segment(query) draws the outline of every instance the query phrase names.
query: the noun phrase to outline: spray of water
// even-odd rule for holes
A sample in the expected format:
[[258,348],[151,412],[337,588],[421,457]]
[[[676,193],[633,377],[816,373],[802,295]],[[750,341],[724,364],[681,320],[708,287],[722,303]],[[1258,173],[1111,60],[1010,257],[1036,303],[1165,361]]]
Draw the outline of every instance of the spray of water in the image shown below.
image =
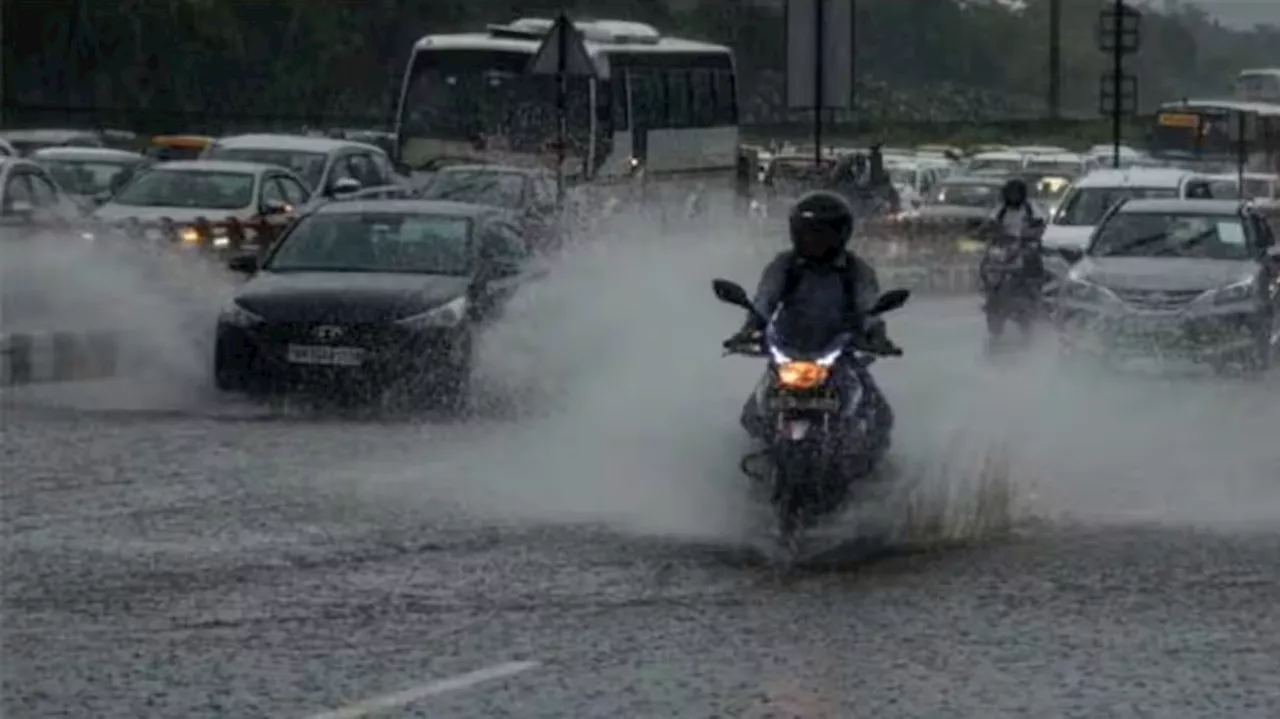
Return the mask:
[[[363,459],[309,478],[313,484],[356,486],[372,500],[389,499],[399,508],[462,504],[473,514],[538,522],[605,524],[622,531],[689,539],[737,541],[748,528],[748,491],[736,463],[748,446],[737,421],[742,400],[761,368],[756,361],[720,357],[717,343],[741,322],[741,312],[713,300],[709,279],[720,276],[750,284],[782,238],[757,239],[726,222],[697,232],[663,230],[655,220],[632,218],[557,261],[548,278],[525,289],[482,341],[479,384],[482,400],[516,405],[514,412],[485,412],[463,427],[424,426],[423,450]],[[1006,531],[1031,498],[1036,512],[1085,522],[1151,520],[1226,525],[1280,517],[1280,454],[1272,440],[1280,420],[1275,379],[1258,383],[1191,376],[1064,372],[1050,344],[1004,358],[984,357],[978,301],[919,298],[890,318],[891,333],[908,354],[874,367],[898,414],[893,463],[910,488],[908,501],[887,505],[910,543],[929,544]],[[167,402],[208,402],[208,344],[213,315],[230,290],[226,275],[206,264],[146,252],[67,245],[4,250],[5,293],[38,299],[20,315],[5,301],[6,331],[37,313],[129,331],[138,356],[129,391]]]
[[100,404],[132,409],[186,406],[209,401],[211,390],[208,350],[215,314],[231,292],[233,278],[218,265],[193,254],[108,234],[91,241],[79,235],[44,234],[0,243],[0,293],[0,332],[111,331],[121,338],[119,358],[120,379],[96,400]]

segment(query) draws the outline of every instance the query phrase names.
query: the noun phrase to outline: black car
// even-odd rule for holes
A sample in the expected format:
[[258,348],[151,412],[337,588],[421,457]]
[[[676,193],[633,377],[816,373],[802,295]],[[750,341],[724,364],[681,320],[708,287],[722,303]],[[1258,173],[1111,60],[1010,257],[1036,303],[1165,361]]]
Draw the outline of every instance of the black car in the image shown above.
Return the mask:
[[339,396],[368,396],[396,386],[409,390],[409,396],[422,397],[422,389],[451,408],[461,408],[468,398],[476,327],[496,317],[528,273],[527,252],[517,231],[504,213],[474,205],[407,199],[330,202],[299,218],[260,261],[256,256],[240,256],[229,263],[233,270],[252,274],[218,318],[214,364],[215,384],[223,391],[271,392],[299,388],[317,389]]
[[491,165],[460,164],[439,168],[421,188],[420,195],[426,199],[443,200],[488,206],[507,212],[520,227],[530,247],[536,250],[554,250],[561,238],[562,226],[554,174],[544,169]]

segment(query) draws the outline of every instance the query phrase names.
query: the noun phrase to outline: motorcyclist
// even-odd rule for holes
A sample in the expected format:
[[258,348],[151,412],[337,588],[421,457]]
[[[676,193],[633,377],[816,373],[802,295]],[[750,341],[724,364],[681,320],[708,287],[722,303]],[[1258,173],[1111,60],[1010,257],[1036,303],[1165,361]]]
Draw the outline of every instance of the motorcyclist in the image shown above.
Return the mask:
[[1045,220],[1041,212],[1029,198],[1028,184],[1022,178],[1012,178],[1005,183],[1001,190],[1002,203],[988,219],[987,232],[988,245],[1012,241],[1032,244],[1024,256],[1024,268],[1029,278],[1044,278],[1045,272],[1039,246],[1045,225]]
[[1032,240],[1038,240],[1043,233],[1045,219],[1035,204],[1031,202],[1029,188],[1024,179],[1011,177],[1001,188],[1001,205],[993,213],[989,219],[997,239],[1004,237]]
[[[750,313],[744,326],[723,344],[727,347],[760,341],[766,324],[762,318],[771,318],[780,307],[779,321],[785,321],[789,338],[808,344],[822,344],[841,332],[852,330],[861,334],[861,344],[878,354],[899,355],[902,351],[888,339],[883,320],[866,314],[879,295],[879,284],[875,270],[847,248],[854,226],[854,217],[849,203],[831,191],[816,191],[803,196],[789,212],[791,249],[780,254],[764,268],[753,303],[758,313]],[[743,410],[744,426],[757,415],[753,392]],[[865,387],[875,390],[870,376],[859,368]]]

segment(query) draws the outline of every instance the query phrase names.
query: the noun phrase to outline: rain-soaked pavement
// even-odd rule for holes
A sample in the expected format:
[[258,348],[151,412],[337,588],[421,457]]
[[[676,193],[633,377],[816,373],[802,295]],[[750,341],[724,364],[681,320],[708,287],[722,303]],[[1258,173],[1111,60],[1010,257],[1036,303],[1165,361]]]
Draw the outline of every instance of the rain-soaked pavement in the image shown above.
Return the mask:
[[[429,418],[407,420],[278,413],[225,400],[159,406],[128,402],[119,387],[35,387],[7,392],[3,409],[3,717],[193,718],[488,717],[1280,717],[1280,532],[1274,529],[1275,438],[1280,382],[1134,379],[1092,394],[1053,375],[981,359],[972,301],[922,300],[894,325],[909,356],[882,371],[905,428],[989,421],[977,414],[1001,411],[1026,433],[1017,441],[1060,486],[1034,489],[1054,513],[1002,537],[970,537],[969,545],[864,563],[835,561],[783,574],[706,541],[682,540],[669,531],[611,531],[607,512],[590,513],[588,478],[514,493],[503,515],[479,510],[487,492],[433,492],[435,484],[481,482],[505,465],[504,487],[582,465],[538,464],[541,454],[582,450],[518,436],[523,420],[497,413],[464,427]],[[591,459],[602,484],[611,471],[643,483],[672,470],[654,457],[661,434],[634,432]],[[722,410],[732,410],[753,369],[724,379]],[[513,505],[572,505],[582,503],[582,523]],[[1021,397],[992,403],[974,392],[1012,383]],[[523,464],[500,452],[504,442],[537,444]],[[1196,458],[1220,452],[1220,477],[1203,475]],[[1133,431],[1123,448],[1113,441],[1120,427]],[[908,454],[927,444],[906,440],[898,450]],[[623,502],[655,502],[643,492]],[[636,468],[654,461],[653,478]],[[937,402],[950,392],[967,401]],[[1203,507],[1205,522],[1188,522]]]

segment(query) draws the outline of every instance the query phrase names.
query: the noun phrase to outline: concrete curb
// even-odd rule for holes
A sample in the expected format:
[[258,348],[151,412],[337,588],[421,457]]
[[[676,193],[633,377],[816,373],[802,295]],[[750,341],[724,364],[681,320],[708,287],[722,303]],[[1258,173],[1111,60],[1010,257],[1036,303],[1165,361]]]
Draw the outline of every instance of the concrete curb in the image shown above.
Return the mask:
[[108,378],[116,375],[118,362],[118,337],[114,332],[91,331],[48,331],[30,333],[22,332],[0,333],[0,386],[14,386]]

